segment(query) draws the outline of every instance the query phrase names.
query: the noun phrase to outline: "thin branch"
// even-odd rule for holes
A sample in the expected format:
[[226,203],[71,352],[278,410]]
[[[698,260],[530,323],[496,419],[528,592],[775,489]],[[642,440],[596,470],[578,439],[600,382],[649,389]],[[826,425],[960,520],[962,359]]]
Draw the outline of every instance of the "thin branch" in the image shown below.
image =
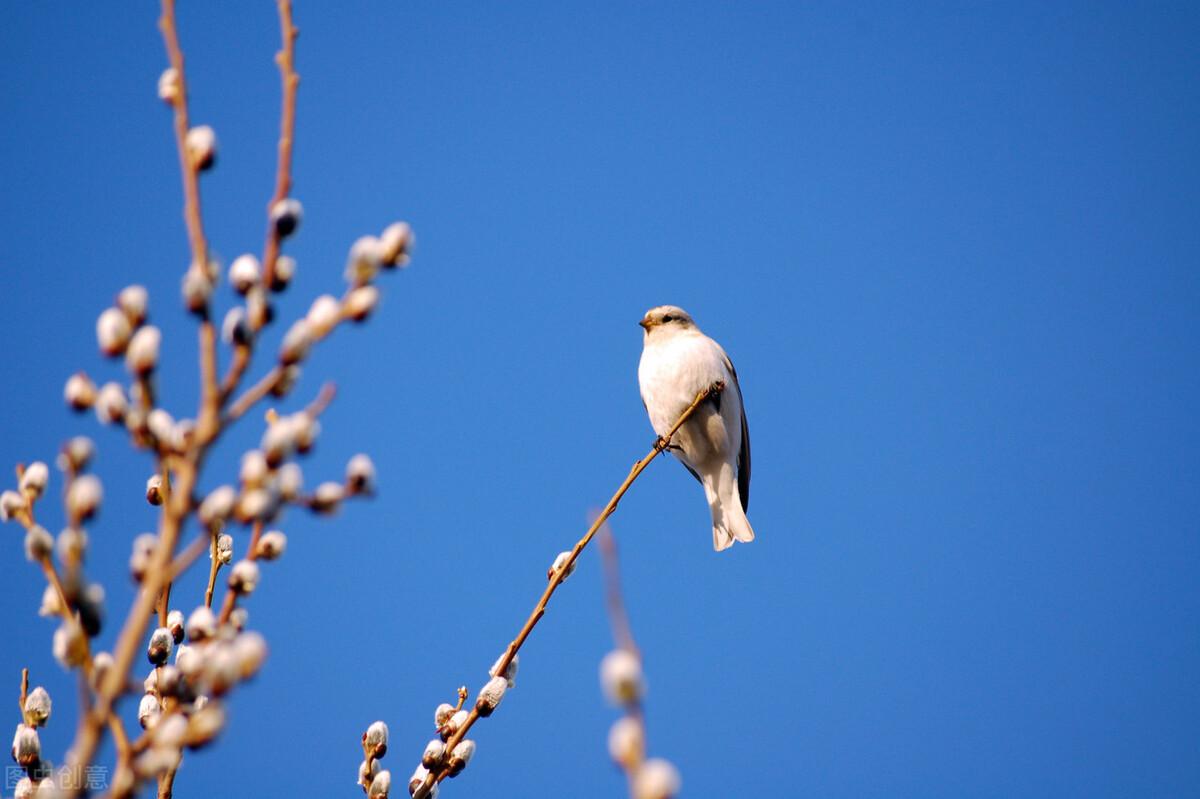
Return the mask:
[[[575,545],[566,560],[551,575],[549,583],[520,630],[491,672],[497,675],[503,675],[536,625],[544,615],[549,600],[572,569],[576,560],[604,523],[615,511],[621,499],[635,480],[658,455],[667,450],[674,435],[704,401],[725,389],[724,382],[717,382],[698,393],[694,399],[664,436],[659,437],[650,451],[633,465],[628,475],[584,535]],[[444,781],[449,775],[449,766],[437,772],[431,771],[414,793],[414,799],[423,799],[428,796],[434,783]],[[480,715],[474,707],[465,721],[447,741],[445,751],[452,752],[455,746],[462,741]]]
[[28,694],[29,672],[29,668],[23,668],[22,670],[19,697],[19,704],[22,722],[25,722],[25,706]]
[[[642,658],[633,636],[620,585],[619,562],[616,541],[608,525],[604,525],[599,534],[599,542],[605,578],[606,605],[615,641],[618,647],[632,654],[640,663]],[[620,759],[619,764],[625,773],[631,797],[635,795],[635,781],[645,756],[645,718],[640,697],[624,706],[625,714],[640,731],[640,744],[629,759]]]
[[[260,519],[253,524],[251,537],[245,559],[253,561],[258,557],[258,545],[265,525]],[[219,623],[223,625],[228,622],[236,604],[238,594],[233,588],[229,588],[226,593],[219,616]],[[211,594],[206,596],[206,601],[211,608]]]
[[218,556],[218,535],[215,531],[209,534],[210,539],[209,546],[211,560],[208,581],[206,587],[204,602],[205,606],[211,608],[216,579],[218,573],[221,565]]
[[271,215],[274,206],[289,195],[291,188],[291,166],[295,121],[296,96],[300,78],[294,68],[295,41],[299,33],[292,22],[291,0],[277,0],[281,34],[281,48],[275,57],[280,73],[282,95],[281,100],[280,133],[278,144],[278,159],[274,193],[267,206],[268,222],[263,262],[265,288],[271,286],[280,243],[279,235]]
[[248,389],[238,399],[231,403],[222,420],[222,424],[227,425],[241,417],[260,400],[267,396],[282,377],[284,373],[284,367],[276,365],[254,385]]

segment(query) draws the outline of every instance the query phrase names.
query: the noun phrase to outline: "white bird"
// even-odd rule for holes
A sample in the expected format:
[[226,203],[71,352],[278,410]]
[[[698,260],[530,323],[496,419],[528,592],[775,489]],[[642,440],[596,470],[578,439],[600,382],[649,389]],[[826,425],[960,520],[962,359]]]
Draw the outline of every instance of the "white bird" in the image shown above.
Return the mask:
[[733,364],[719,344],[701,332],[687,312],[675,306],[660,306],[648,310],[639,324],[645,329],[644,346],[638,369],[640,392],[654,430],[660,437],[666,434],[699,392],[720,380],[726,388],[703,403],[673,437],[669,449],[704,487],[712,517],[714,550],[728,549],[735,541],[750,542],[755,536],[744,511],[748,508],[751,469],[750,442],[741,394]]

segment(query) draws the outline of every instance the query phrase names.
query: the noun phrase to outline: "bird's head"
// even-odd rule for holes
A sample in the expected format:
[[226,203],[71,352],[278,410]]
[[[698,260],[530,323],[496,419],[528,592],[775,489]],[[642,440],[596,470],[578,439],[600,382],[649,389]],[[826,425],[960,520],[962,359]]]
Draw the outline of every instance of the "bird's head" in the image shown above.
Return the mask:
[[650,335],[658,331],[670,331],[674,332],[697,329],[695,323],[687,312],[677,306],[665,305],[653,308],[646,312],[639,324],[646,331],[646,335]]

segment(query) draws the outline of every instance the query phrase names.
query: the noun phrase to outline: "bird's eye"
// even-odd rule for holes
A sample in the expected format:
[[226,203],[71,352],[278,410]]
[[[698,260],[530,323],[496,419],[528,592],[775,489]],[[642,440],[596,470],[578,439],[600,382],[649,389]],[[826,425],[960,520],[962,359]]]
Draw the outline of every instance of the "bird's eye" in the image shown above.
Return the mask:
[[667,323],[672,321],[676,318],[672,315],[668,314],[663,316],[662,321],[663,323]]

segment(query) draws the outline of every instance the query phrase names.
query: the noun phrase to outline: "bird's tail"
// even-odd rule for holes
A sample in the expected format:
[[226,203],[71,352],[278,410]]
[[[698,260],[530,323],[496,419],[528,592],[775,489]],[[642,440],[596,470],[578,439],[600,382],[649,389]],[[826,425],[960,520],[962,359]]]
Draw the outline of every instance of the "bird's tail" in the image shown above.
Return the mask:
[[712,515],[714,550],[721,551],[731,547],[735,541],[750,542],[754,540],[755,536],[744,510],[732,464],[722,464],[716,475],[702,481]]

